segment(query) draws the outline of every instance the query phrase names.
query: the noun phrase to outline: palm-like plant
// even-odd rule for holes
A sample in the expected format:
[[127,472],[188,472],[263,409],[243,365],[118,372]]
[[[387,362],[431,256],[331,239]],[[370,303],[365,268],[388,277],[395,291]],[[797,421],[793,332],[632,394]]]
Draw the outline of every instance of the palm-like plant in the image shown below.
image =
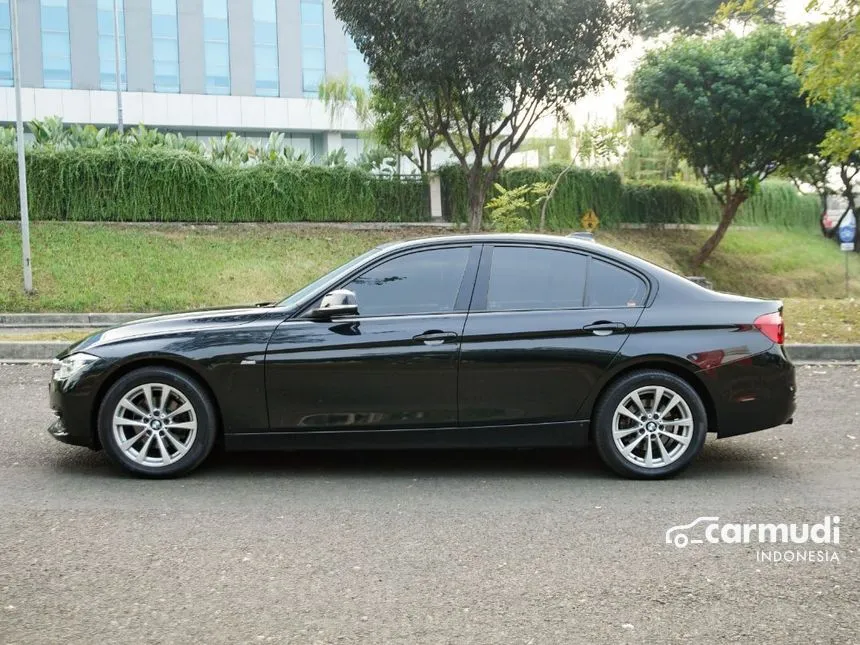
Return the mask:
[[66,148],[69,144],[69,130],[65,127],[61,118],[55,116],[41,120],[35,119],[29,122],[28,126],[35,139],[34,145],[38,147],[55,148]]

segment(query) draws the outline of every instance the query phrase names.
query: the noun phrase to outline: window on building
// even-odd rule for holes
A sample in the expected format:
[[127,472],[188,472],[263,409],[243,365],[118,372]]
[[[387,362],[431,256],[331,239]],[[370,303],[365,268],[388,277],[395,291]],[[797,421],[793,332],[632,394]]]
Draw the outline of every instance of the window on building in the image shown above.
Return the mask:
[[227,0],[204,0],[203,6],[204,20],[205,91],[209,94],[230,94],[229,43],[229,33]]
[[256,94],[260,96],[279,96],[277,29],[277,23],[276,0],[253,0],[254,40],[255,72],[255,82]]
[[179,52],[177,11],[176,0],[152,0],[152,24],[153,46],[154,76],[154,91],[159,92],[180,92],[179,67]]
[[352,38],[347,34],[346,36],[348,45],[347,54],[347,70],[351,82],[365,89],[369,89],[369,69],[362,54],[357,48]]
[[318,97],[319,88],[325,77],[325,47],[323,9],[322,0],[301,0],[302,78],[303,95],[312,98]]
[[40,0],[43,76],[43,85],[47,88],[71,88],[71,67],[70,44],[68,9],[68,0]]
[[[116,52],[114,38],[114,0],[98,0],[97,8],[98,16],[98,39],[100,74],[100,89],[116,90]],[[121,86],[123,90],[127,90],[124,6],[124,0],[117,0],[118,6],[120,68]]]
[[12,48],[11,29],[11,17],[9,0],[0,0],[0,86],[13,86]]

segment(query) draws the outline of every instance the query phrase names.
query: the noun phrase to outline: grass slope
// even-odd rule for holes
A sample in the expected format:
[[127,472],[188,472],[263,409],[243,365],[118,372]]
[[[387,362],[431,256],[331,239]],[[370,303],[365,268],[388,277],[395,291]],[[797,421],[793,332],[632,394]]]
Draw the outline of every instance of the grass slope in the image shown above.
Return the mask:
[[[31,227],[35,296],[25,296],[21,290],[20,235],[15,223],[0,223],[0,311],[169,311],[234,303],[251,303],[278,299],[355,255],[385,241],[438,233],[434,230],[355,231],[333,228],[298,228],[269,225],[182,226],[178,225],[132,226],[40,222]],[[852,299],[845,299],[844,257],[833,244],[810,232],[762,229],[754,230],[731,230],[701,273],[712,280],[719,290],[785,300],[791,342],[856,342],[860,319],[860,255],[849,254]],[[689,261],[708,233],[704,231],[672,230],[615,230],[598,232],[598,241],[633,253],[681,274],[689,274]]]

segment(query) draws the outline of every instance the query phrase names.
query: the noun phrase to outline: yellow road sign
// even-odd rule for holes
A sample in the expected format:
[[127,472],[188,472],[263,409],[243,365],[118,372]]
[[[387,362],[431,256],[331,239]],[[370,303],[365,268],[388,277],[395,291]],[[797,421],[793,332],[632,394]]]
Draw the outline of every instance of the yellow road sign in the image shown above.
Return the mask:
[[589,232],[594,231],[598,227],[599,223],[599,219],[597,215],[594,211],[590,209],[584,213],[580,221],[583,227]]

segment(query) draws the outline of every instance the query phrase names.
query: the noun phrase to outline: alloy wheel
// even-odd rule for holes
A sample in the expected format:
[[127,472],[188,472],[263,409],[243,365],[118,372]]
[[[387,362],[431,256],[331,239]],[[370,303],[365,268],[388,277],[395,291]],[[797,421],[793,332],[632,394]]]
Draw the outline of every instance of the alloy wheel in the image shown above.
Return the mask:
[[693,416],[688,404],[681,395],[666,386],[645,386],[636,389],[625,396],[614,412],[612,423],[612,437],[619,454],[628,461],[638,466],[653,469],[662,468],[676,462],[687,450],[691,443],[694,426]]
[[161,468],[176,462],[188,453],[195,441],[198,427],[196,410],[185,395],[176,388],[162,383],[145,383],[130,390],[121,398],[114,411],[112,425],[114,439],[118,448],[130,461],[152,468]]

